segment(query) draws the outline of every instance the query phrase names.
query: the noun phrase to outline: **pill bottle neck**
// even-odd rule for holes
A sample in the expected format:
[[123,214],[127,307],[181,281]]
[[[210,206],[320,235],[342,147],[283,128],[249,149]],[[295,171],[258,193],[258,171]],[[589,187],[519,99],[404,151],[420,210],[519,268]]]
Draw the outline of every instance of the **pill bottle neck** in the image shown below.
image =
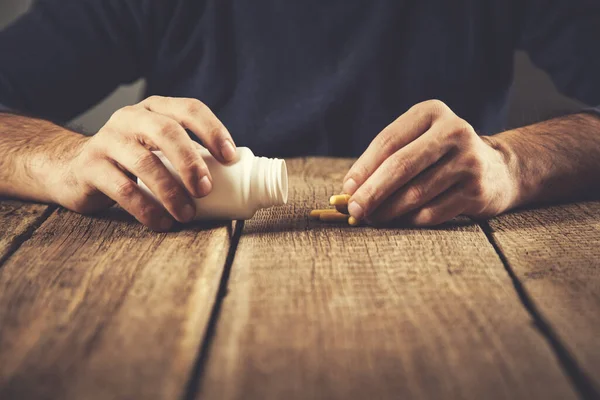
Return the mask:
[[273,206],[283,205],[287,203],[288,191],[288,183],[287,168],[284,160],[278,159],[273,159],[262,157],[254,157],[251,178],[251,194],[257,202],[260,208],[265,208]]

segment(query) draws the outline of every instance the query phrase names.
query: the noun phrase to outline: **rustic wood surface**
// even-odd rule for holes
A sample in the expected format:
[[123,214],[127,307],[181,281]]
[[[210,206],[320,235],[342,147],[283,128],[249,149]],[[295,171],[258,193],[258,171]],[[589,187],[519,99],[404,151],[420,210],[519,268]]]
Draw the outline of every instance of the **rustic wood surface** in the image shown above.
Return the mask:
[[517,296],[510,277],[482,230],[474,224],[454,224],[431,230],[351,228],[343,225],[333,226],[307,220],[307,212],[314,207],[324,207],[330,194],[336,193],[349,161],[314,160],[289,162],[291,197],[290,205],[261,212],[255,219],[246,222],[235,256],[228,285],[228,295],[224,298],[196,398],[221,399],[447,398],[572,398],[576,395],[545,339],[535,328],[529,315]]
[[509,214],[479,225],[463,220],[430,230],[356,228],[307,220],[307,212],[314,207],[326,207],[329,195],[336,193],[350,160],[307,159],[290,161],[290,204],[261,212],[246,224],[194,224],[168,234],[151,233],[116,207],[99,216],[87,217],[49,206],[0,199],[0,399],[132,399],[398,398],[559,398],[597,398],[600,369],[600,203],[583,203]]
[[118,209],[112,209],[101,217],[85,217],[62,210],[54,213],[0,268],[0,399],[7,399],[173,399],[182,395],[196,360],[216,295],[229,247],[231,231],[227,226],[191,226],[177,233],[158,234],[148,231]]
[[35,228],[45,220],[51,211],[51,207],[40,204],[28,203],[0,198],[0,265],[34,232]]
[[512,213],[490,221],[494,237],[512,269],[544,320],[548,323],[550,329],[557,334],[559,340],[575,363],[572,368],[581,368],[581,385],[590,385],[597,396],[600,392],[600,202],[587,202]]

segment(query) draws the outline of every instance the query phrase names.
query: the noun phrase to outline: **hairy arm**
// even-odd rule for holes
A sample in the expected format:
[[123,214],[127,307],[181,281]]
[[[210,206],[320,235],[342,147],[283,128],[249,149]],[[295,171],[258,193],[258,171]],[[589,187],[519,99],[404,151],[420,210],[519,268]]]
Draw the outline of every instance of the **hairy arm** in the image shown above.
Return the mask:
[[4,113],[0,113],[0,196],[14,197],[43,202],[56,202],[53,193],[57,188],[57,183],[62,179],[56,173],[60,174],[58,167],[61,161],[67,158],[71,159],[86,137],[48,121],[23,116]]
[[594,115],[582,113],[554,119],[529,126],[508,131],[483,139],[503,155],[516,185],[516,196],[510,208],[536,203],[545,203],[594,197],[600,195],[600,118]]
[[[231,135],[209,108],[197,99],[169,98],[154,96],[132,106],[128,106],[116,111],[102,128],[92,137],[86,137],[46,121],[8,114],[0,114],[0,195],[57,203],[76,212],[86,213],[102,210],[115,202],[147,226],[158,231],[168,231],[175,221],[187,222],[193,219],[196,213],[194,199],[207,195],[212,189],[212,177],[200,151],[201,146],[190,138],[185,129],[190,130],[220,162],[227,163],[236,159],[236,149]],[[154,152],[160,149],[174,166],[182,178],[181,183],[170,173]],[[158,201],[142,191],[133,177],[141,179],[150,189]]]

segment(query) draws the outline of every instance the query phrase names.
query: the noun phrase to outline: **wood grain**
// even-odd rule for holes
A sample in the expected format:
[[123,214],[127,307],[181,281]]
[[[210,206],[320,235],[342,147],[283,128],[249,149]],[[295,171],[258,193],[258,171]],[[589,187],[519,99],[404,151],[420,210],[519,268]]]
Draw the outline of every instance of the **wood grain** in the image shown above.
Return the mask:
[[492,234],[508,261],[515,274],[543,316],[585,373],[593,382],[596,392],[600,394],[600,202],[588,202],[526,211],[505,215],[491,221]]
[[5,199],[0,198],[0,268],[5,259],[10,256],[35,229],[40,224],[47,218],[51,209],[48,205],[37,204]]
[[0,399],[172,399],[182,395],[197,356],[213,305],[230,244],[230,228],[226,226],[192,226],[176,233],[160,234],[151,232],[134,221],[122,211],[113,208],[100,217],[86,217],[62,210],[55,212],[7,262],[0,271]]
[[329,196],[337,192],[350,160],[291,160],[290,203],[286,206],[263,211],[254,220],[247,221],[233,262],[227,295],[224,299],[197,399],[338,399],[423,398],[433,399],[466,398],[545,398],[568,399],[576,396],[544,338],[534,327],[529,315],[519,300],[506,270],[484,234],[477,225],[456,223],[433,230],[355,228],[308,220],[309,209],[326,207]]

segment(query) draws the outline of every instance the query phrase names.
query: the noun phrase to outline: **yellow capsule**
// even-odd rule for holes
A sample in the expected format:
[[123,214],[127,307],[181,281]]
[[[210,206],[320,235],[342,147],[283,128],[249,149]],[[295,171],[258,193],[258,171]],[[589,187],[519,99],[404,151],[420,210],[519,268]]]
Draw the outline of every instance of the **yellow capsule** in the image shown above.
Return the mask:
[[335,213],[322,213],[319,217],[321,221],[328,222],[347,222],[348,220],[348,215],[342,214],[336,211]]
[[337,213],[337,210],[333,209],[316,209],[310,211],[309,216],[311,219],[315,219],[315,220],[319,219],[322,214],[331,213]]
[[347,205],[349,200],[351,196],[346,194],[341,194],[343,195],[335,195],[330,197],[330,205],[336,206],[341,205]]
[[351,215],[348,219],[348,224],[351,226],[358,226],[360,223],[360,221],[354,217],[352,216]]

